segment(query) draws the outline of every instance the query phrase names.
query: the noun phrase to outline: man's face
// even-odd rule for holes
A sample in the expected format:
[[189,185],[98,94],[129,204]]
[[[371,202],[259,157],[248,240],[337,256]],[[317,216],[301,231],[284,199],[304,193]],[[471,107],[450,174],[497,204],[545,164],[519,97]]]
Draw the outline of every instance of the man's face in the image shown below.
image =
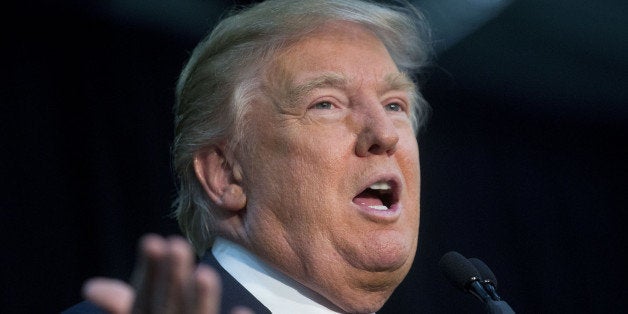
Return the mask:
[[255,102],[248,114],[246,149],[235,153],[244,173],[243,186],[248,200],[244,221],[245,245],[272,265],[325,297],[346,311],[372,311],[378,309],[406,275],[412,263],[417,245],[419,221],[419,192],[420,180],[418,148],[410,118],[409,91],[413,85],[398,70],[382,43],[373,35],[359,26],[345,23],[328,25],[279,53],[267,74],[266,95]]

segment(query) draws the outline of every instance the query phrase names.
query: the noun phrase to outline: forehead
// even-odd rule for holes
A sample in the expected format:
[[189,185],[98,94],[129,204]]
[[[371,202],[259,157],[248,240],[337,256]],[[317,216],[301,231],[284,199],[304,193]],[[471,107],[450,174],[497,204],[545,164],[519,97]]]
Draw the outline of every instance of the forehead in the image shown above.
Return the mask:
[[[273,62],[271,62],[269,79],[274,80],[282,78],[294,83],[299,84],[324,76],[341,78],[346,84],[359,77],[383,80],[399,73],[397,68],[384,45],[374,34],[364,27],[353,23],[345,22],[333,22],[324,25],[295,42],[276,54]],[[341,79],[333,79],[337,82]]]
[[[346,64],[347,66],[356,64],[364,66],[377,62],[385,62],[387,66],[394,65],[383,43],[370,31],[364,27],[353,23],[343,22],[333,22],[321,26],[313,32],[306,35],[278,53],[276,58],[278,65],[282,65],[288,68],[300,66],[308,70],[325,69],[330,70]],[[373,60],[374,56],[378,60]]]

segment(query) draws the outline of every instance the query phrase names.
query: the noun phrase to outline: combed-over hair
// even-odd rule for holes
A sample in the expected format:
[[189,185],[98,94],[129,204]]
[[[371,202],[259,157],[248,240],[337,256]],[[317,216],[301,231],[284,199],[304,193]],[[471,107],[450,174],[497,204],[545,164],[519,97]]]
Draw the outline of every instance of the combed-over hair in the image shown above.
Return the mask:
[[[356,23],[370,30],[382,41],[399,70],[414,78],[431,57],[431,50],[428,45],[427,26],[422,15],[407,2],[397,5],[386,5],[364,0],[268,0],[231,13],[220,21],[210,34],[197,45],[183,69],[176,86],[176,101],[174,107],[175,136],[172,149],[174,170],[178,180],[178,196],[174,204],[176,217],[182,231],[192,243],[197,254],[203,254],[212,243],[216,226],[215,205],[204,191],[195,174],[194,165],[195,154],[204,148],[226,142],[229,150],[235,148],[247,132],[241,121],[262,83],[261,74],[275,53],[325,24],[334,21]],[[416,110],[412,113],[413,126],[416,132],[423,124],[429,112],[429,106],[418,91],[411,96]]]

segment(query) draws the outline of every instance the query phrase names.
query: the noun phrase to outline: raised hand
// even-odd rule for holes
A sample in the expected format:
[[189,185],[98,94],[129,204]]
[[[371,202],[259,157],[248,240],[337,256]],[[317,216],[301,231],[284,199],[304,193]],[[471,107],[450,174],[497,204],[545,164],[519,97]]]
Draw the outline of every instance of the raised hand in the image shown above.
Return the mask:
[[[219,275],[207,265],[196,265],[192,249],[186,240],[179,236],[171,236],[166,238],[153,234],[147,234],[140,239],[138,261],[133,273],[133,278],[130,284],[119,280],[107,278],[94,278],[87,281],[83,288],[84,297],[111,313],[119,314],[140,313],[193,313],[214,314],[219,313],[221,288]],[[247,309],[237,308],[231,313],[253,313]]]

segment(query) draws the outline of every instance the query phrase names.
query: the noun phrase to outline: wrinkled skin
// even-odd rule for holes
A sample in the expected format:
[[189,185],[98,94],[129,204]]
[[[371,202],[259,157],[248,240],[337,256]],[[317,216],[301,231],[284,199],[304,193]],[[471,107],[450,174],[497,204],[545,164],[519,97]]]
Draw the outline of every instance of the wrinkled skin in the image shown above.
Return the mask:
[[[412,85],[398,70],[382,43],[369,32],[356,25],[343,23],[328,25],[282,52],[268,72],[267,95],[257,100],[249,113],[253,123],[249,124],[248,149],[236,153],[236,160],[242,170],[242,186],[247,203],[241,226],[236,226],[235,240],[285,273],[327,298],[343,310],[350,312],[372,312],[379,309],[408,272],[416,252],[419,220],[419,165],[418,146],[409,116],[411,108],[407,91]],[[394,210],[376,211],[356,203],[354,198],[371,184],[381,180],[393,180],[398,190],[398,201]]]

